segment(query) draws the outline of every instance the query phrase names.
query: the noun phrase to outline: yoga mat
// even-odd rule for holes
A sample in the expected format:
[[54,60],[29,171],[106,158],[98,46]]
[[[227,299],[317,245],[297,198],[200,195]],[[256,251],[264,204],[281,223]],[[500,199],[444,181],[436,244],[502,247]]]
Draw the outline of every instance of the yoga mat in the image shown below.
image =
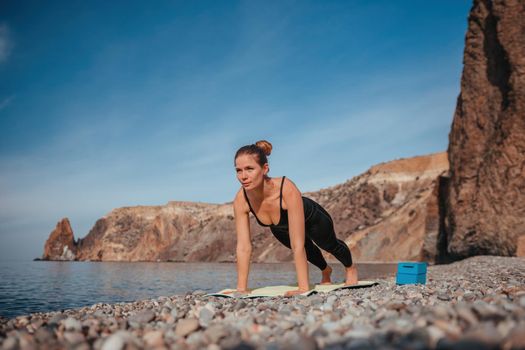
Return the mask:
[[[279,285],[275,286],[270,286],[254,289],[249,294],[245,295],[236,296],[233,294],[226,294],[224,293],[235,289],[225,289],[215,293],[206,294],[206,296],[213,296],[233,298],[247,298],[270,297],[284,296],[287,291],[296,290],[298,286],[286,285]],[[369,287],[379,284],[375,281],[359,281],[357,285],[345,286],[344,283],[337,284],[321,285],[320,284],[316,285],[310,290],[299,295],[307,296],[318,293],[328,293],[337,290],[363,288]]]

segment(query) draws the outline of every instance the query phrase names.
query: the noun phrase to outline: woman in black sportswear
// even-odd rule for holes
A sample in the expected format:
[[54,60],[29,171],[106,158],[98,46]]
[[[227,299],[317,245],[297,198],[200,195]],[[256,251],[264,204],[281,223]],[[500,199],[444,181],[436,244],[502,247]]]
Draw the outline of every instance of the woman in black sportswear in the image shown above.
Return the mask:
[[309,291],[308,270],[308,260],[322,271],[322,284],[331,284],[330,278],[332,270],[325,260],[319,248],[327,251],[336,257],[346,268],[346,284],[350,285],[358,283],[357,269],[352,263],[351,253],[347,245],[342,241],[336,238],[332,219],[326,210],[312,199],[303,196],[293,182],[284,176],[280,178],[271,178],[267,176],[269,169],[267,157],[271,153],[272,145],[263,139],[254,144],[241,147],[236,153],[234,160],[237,177],[242,186],[238,192],[233,202],[237,237],[237,269],[238,273],[237,292],[248,293],[247,285],[252,247],[250,236],[249,213],[252,212],[259,224],[268,227],[278,240],[293,251],[298,283],[298,289],[287,293],[287,297]]

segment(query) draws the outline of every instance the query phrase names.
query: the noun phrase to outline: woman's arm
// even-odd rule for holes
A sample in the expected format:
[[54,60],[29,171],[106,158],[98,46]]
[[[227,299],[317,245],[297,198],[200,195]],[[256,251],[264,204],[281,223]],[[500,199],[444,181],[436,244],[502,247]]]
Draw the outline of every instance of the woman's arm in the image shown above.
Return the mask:
[[252,248],[250,236],[250,231],[249,214],[244,209],[238,197],[233,203],[237,240],[236,250],[238,279],[237,284],[237,291],[242,292],[247,291],[248,278]]
[[[305,223],[303,203],[302,197],[300,192],[293,182],[292,182],[286,178],[285,181],[288,180],[287,185],[283,187],[283,199],[287,205],[290,241],[295,263],[298,282],[298,288],[300,292],[304,292],[310,289],[309,284],[308,267],[306,253],[304,246],[305,244]],[[290,293],[290,295],[297,294],[299,293]]]

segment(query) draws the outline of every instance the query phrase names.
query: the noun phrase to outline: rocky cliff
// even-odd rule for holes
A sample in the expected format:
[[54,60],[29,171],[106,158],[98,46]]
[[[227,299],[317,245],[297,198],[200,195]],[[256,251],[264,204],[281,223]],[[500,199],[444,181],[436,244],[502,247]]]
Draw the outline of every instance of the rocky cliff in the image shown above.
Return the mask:
[[[374,166],[365,173],[337,186],[302,194],[317,201],[328,210],[333,218],[337,234],[349,244],[356,260],[374,260],[393,261],[408,259],[433,261],[437,254],[439,223],[439,177],[449,169],[446,152],[432,155],[394,161]],[[235,230],[232,203],[212,204],[174,201],[162,206],[142,206],[118,208],[98,220],[87,236],[70,246],[73,240],[71,230],[63,230],[65,237],[52,233],[46,245],[51,244],[57,248],[44,255],[45,259],[57,259],[62,256],[61,244],[67,243],[68,249],[76,254],[72,259],[104,261],[235,261]],[[269,229],[258,225],[252,215],[251,222],[254,261],[265,262],[288,261],[292,260],[291,252],[274,239]]]
[[68,219],[64,218],[58,222],[55,229],[51,233],[44,247],[43,260],[76,260],[76,250],[77,250],[72,228]]
[[443,245],[452,259],[481,254],[506,255],[525,255],[525,53],[525,0],[496,1],[476,0],[469,15],[464,54],[464,66],[461,82],[461,89],[449,138],[448,156],[450,161],[450,175],[444,224]]
[[448,172],[448,163],[446,152],[430,155],[398,160],[376,165],[363,174],[340,185],[309,194],[314,199],[323,205],[333,216],[337,234],[342,236],[351,248],[353,256],[359,261],[384,261],[417,260],[434,261],[438,255],[438,240],[440,220],[439,199],[440,177]]

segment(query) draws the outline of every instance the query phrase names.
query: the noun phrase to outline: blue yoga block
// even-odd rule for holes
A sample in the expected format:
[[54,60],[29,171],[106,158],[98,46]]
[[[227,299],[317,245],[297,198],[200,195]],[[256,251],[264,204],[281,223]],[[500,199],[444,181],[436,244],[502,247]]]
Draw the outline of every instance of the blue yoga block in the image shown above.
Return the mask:
[[411,274],[399,274],[399,272],[396,276],[396,284],[422,284],[426,284],[426,274],[419,274],[415,275]]
[[426,282],[426,278],[427,266],[426,262],[399,262],[397,267],[396,282],[398,284],[414,284],[418,283],[425,284]]
[[397,271],[398,273],[407,274],[426,274],[427,268],[427,263],[425,262],[399,262],[398,264]]

